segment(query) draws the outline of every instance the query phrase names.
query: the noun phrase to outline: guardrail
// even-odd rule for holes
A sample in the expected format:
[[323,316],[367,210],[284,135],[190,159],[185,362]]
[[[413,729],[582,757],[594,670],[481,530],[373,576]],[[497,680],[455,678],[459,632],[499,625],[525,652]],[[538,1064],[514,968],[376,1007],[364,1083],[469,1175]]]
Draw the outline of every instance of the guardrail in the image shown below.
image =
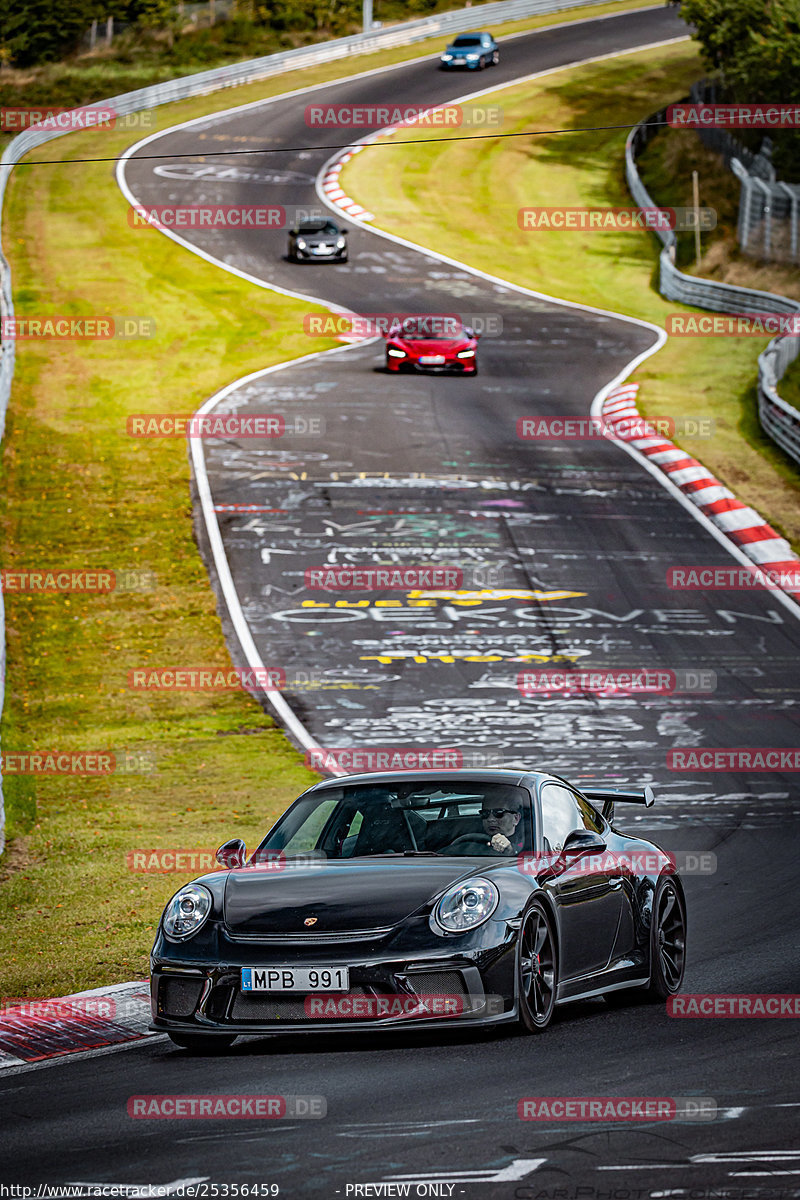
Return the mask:
[[[456,33],[476,26],[483,27],[602,2],[598,0],[501,0],[439,14],[389,27],[217,68],[118,95],[85,107],[89,109],[112,109],[122,115],[260,80],[278,74],[422,41],[440,34]],[[35,127],[21,133],[7,145],[0,159],[0,219],[7,180],[14,165],[34,148],[73,131],[66,129],[39,129]],[[9,337],[0,339],[0,441],[3,435],[14,369],[14,340]],[[0,240],[0,317],[14,317],[10,267],[3,254]],[[5,643],[2,592],[0,588],[0,715],[3,706],[5,669]],[[0,854],[5,846],[2,777],[0,773]]]
[[[724,312],[800,314],[800,303],[772,293],[718,282],[684,274],[675,265],[677,239],[674,231],[658,229],[657,233],[663,244],[659,259],[659,291],[665,298],[690,306]],[[776,387],[789,365],[800,354],[800,338],[780,336],[773,339],[758,358],[758,410],[760,424],[769,437],[796,462],[800,465],[800,412],[780,397]],[[625,159],[626,178],[630,192],[640,209],[656,207],[638,173],[636,159],[648,141],[652,128],[662,128],[666,118],[666,110],[662,109],[631,129],[626,142]]]

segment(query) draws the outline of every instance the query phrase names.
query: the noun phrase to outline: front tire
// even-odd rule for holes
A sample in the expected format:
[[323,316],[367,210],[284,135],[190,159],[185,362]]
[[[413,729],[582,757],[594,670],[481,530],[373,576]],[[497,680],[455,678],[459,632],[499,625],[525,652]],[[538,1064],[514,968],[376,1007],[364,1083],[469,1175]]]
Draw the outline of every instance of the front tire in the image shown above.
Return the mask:
[[222,1036],[198,1034],[174,1034],[170,1032],[168,1036],[173,1043],[180,1048],[189,1050],[198,1053],[214,1054],[222,1052],[230,1048],[236,1039],[235,1036]]
[[554,1013],[557,987],[557,948],[552,919],[541,903],[534,902],[523,920],[517,944],[517,987],[519,999],[519,1019],[525,1029],[532,1033],[539,1033],[548,1026]]

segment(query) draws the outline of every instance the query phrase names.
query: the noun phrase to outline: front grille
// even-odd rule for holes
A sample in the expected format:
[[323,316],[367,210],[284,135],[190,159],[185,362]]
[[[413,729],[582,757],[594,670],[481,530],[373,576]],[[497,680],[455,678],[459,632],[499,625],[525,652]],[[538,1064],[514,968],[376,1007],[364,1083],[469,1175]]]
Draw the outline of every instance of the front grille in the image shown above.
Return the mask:
[[204,979],[196,977],[161,977],[158,998],[158,1014],[167,1017],[189,1017],[193,1014],[199,1001],[204,984]]
[[406,977],[408,984],[417,995],[425,997],[434,996],[465,996],[467,992],[461,972],[449,971],[433,972],[411,972]]
[[[241,993],[236,994],[230,1015],[230,1021],[240,1022],[307,1021],[311,1023],[320,1019],[309,1015],[305,1011],[306,994],[288,996],[274,995],[254,996]],[[369,993],[362,987],[352,987],[348,993],[334,993],[325,995],[346,996],[363,996]],[[338,1019],[348,1022],[349,1017],[327,1018],[325,1020]]]
[[392,926],[361,930],[340,931],[311,933],[301,932],[282,933],[257,931],[253,932],[235,930],[230,928],[226,929],[227,936],[234,942],[257,942],[265,945],[280,944],[296,946],[301,937],[303,945],[324,945],[344,942],[374,940],[385,936],[392,931]]

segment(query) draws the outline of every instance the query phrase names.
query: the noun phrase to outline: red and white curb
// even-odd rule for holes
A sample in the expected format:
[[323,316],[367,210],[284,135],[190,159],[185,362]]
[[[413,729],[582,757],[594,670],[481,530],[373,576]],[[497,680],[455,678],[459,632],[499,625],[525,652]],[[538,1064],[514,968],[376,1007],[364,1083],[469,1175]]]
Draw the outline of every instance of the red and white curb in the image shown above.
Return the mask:
[[27,1066],[63,1056],[138,1041],[155,1035],[147,1029],[151,1019],[149,983],[138,981],[92,990],[52,999],[28,998],[4,998],[0,1012],[0,1071]]
[[[328,203],[341,212],[368,224],[375,219],[375,214],[368,211],[349,196],[341,186],[340,175],[343,168],[355,155],[378,138],[388,136],[402,129],[414,125],[424,114],[416,114],[414,117],[379,129],[359,143],[343,151],[330,162],[321,181],[320,187]],[[341,333],[334,335],[337,340],[344,343],[353,343],[366,341],[375,335],[365,335]]]
[[[366,210],[346,194],[340,185],[339,175],[343,167],[361,147],[354,147],[344,152],[328,167],[321,184],[322,190],[328,203],[342,212],[363,221],[372,221],[375,215]],[[344,343],[355,343],[369,340],[364,335],[343,333],[333,335],[337,341]],[[344,317],[356,315],[343,310],[339,310]]]
[[341,211],[364,222],[372,222],[376,215],[366,210],[343,190],[340,180],[340,174],[344,166],[359,152],[379,138],[388,136],[402,130],[415,126],[422,118],[446,106],[441,105],[417,114],[404,120],[381,128],[354,145],[343,151],[330,162],[321,182],[321,189],[330,204]]
[[[793,552],[787,540],[781,537],[757,512],[734,497],[733,493],[719,482],[704,465],[660,434],[641,417],[636,405],[638,383],[628,383],[612,389],[603,403],[602,417],[617,438],[628,443],[655,465],[756,565],[773,573],[800,573],[800,559]],[[800,596],[800,589],[783,589],[793,596]],[[632,430],[625,425],[629,422],[636,427]]]
[[369,212],[345,193],[340,184],[339,176],[343,167],[361,147],[357,146],[343,152],[329,167],[322,181],[322,189],[330,203],[343,212],[364,221],[370,221],[374,219],[374,214]]

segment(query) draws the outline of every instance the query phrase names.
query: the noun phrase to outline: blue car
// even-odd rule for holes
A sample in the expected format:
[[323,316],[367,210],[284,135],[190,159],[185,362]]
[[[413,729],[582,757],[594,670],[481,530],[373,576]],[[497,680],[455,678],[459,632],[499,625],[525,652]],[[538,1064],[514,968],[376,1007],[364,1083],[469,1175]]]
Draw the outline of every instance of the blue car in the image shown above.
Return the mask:
[[499,48],[492,35],[487,32],[468,32],[460,35],[448,46],[440,58],[441,69],[462,68],[473,70],[482,69],[488,65],[496,65],[499,61]]

